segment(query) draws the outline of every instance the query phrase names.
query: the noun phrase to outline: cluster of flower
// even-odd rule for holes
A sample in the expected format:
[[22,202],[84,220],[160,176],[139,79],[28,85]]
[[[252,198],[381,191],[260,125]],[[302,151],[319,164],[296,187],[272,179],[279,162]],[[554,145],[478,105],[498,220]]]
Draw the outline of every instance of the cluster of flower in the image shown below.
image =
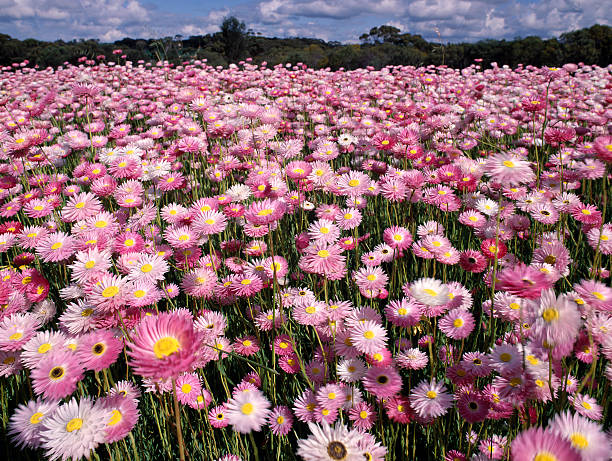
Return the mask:
[[[442,445],[447,460],[466,460],[474,450],[476,459],[609,460],[612,447],[602,427],[607,396],[598,381],[612,380],[612,292],[607,265],[612,254],[609,191],[612,139],[605,127],[611,120],[612,81],[608,69],[569,65],[561,69],[465,69],[394,67],[379,71],[327,72],[289,66],[216,69],[198,61],[178,67],[99,64],[36,71],[26,68],[0,74],[2,108],[0,112],[0,253],[5,263],[0,270],[0,378],[27,375],[36,399],[18,405],[9,421],[10,433],[19,447],[44,448],[51,459],[88,457],[99,444],[120,441],[147,418],[139,418],[137,376],[147,393],[170,394],[183,406],[174,416],[204,411],[203,431],[230,427],[241,435],[266,428],[278,438],[298,432],[293,451],[306,460],[381,460],[399,448],[381,445],[385,427],[416,427],[439,431],[442,418],[469,424],[467,453]],[[525,430],[513,438],[496,434],[519,420],[529,425],[550,417],[549,427]],[[292,385],[293,394],[275,389],[277,378]],[[484,435],[470,431],[473,424],[491,425]],[[125,365],[130,381],[113,382]],[[226,371],[239,381],[230,392]],[[236,453],[219,458],[225,461],[239,459]]]

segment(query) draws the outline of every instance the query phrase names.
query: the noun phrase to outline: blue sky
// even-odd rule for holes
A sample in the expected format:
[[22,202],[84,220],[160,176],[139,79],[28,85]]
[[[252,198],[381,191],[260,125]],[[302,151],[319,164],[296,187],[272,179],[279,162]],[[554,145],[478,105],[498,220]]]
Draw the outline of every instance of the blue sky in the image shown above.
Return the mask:
[[312,37],[349,43],[359,41],[358,37],[372,28],[384,24],[393,25],[402,31],[421,35],[429,40],[440,40],[444,42],[475,41],[485,38],[510,39],[520,36],[536,35],[549,37],[597,23],[610,25],[612,0],[335,0],[121,0],[0,0],[0,31],[20,39],[33,38],[46,40],[90,38],[112,41],[126,37],[137,38],[154,38],[178,35],[188,36],[217,32],[224,16],[233,15],[246,22],[247,27],[266,36],[287,37],[291,36]]

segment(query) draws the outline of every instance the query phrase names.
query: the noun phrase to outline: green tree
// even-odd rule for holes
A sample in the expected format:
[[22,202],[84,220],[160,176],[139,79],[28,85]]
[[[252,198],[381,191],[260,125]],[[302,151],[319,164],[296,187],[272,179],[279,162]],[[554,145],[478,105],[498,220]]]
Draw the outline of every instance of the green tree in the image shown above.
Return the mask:
[[247,43],[247,29],[244,21],[239,21],[234,15],[229,17],[226,17],[221,25],[221,35],[226,59],[231,63],[239,60],[243,55],[245,51]]

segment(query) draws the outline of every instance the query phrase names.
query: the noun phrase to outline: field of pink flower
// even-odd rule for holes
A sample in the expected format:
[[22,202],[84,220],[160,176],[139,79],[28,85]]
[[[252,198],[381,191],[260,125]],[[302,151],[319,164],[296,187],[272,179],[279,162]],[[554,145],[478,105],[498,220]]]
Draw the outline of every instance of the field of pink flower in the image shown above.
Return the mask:
[[90,64],[41,70],[24,67],[0,73],[0,457],[5,459],[212,460],[431,460],[605,461],[611,458],[610,381],[612,377],[611,199],[612,149],[612,77],[609,68],[569,64],[562,68],[396,67],[333,72],[289,65],[270,68],[244,63],[223,70],[198,61],[175,67],[167,64]]

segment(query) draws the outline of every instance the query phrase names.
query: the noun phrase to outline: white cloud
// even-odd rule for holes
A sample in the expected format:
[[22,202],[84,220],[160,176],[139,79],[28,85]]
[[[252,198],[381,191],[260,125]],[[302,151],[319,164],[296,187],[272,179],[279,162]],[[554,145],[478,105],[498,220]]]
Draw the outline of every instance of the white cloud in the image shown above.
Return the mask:
[[83,38],[98,38],[105,42],[125,37],[140,38],[155,38],[180,34],[184,36],[199,35],[217,32],[224,17],[234,15],[246,22],[248,27],[267,36],[299,36],[353,42],[363,33],[380,24],[388,24],[430,40],[438,40],[435,30],[439,30],[443,41],[472,41],[484,38],[513,38],[517,36],[538,35],[544,37],[557,36],[565,32],[599,23],[609,25],[612,0],[340,0],[251,0],[232,8],[221,6],[198,16],[186,12],[176,13],[170,11],[176,1],[157,7],[148,0],[0,0],[0,23],[4,32],[19,38],[31,37],[49,40]]

